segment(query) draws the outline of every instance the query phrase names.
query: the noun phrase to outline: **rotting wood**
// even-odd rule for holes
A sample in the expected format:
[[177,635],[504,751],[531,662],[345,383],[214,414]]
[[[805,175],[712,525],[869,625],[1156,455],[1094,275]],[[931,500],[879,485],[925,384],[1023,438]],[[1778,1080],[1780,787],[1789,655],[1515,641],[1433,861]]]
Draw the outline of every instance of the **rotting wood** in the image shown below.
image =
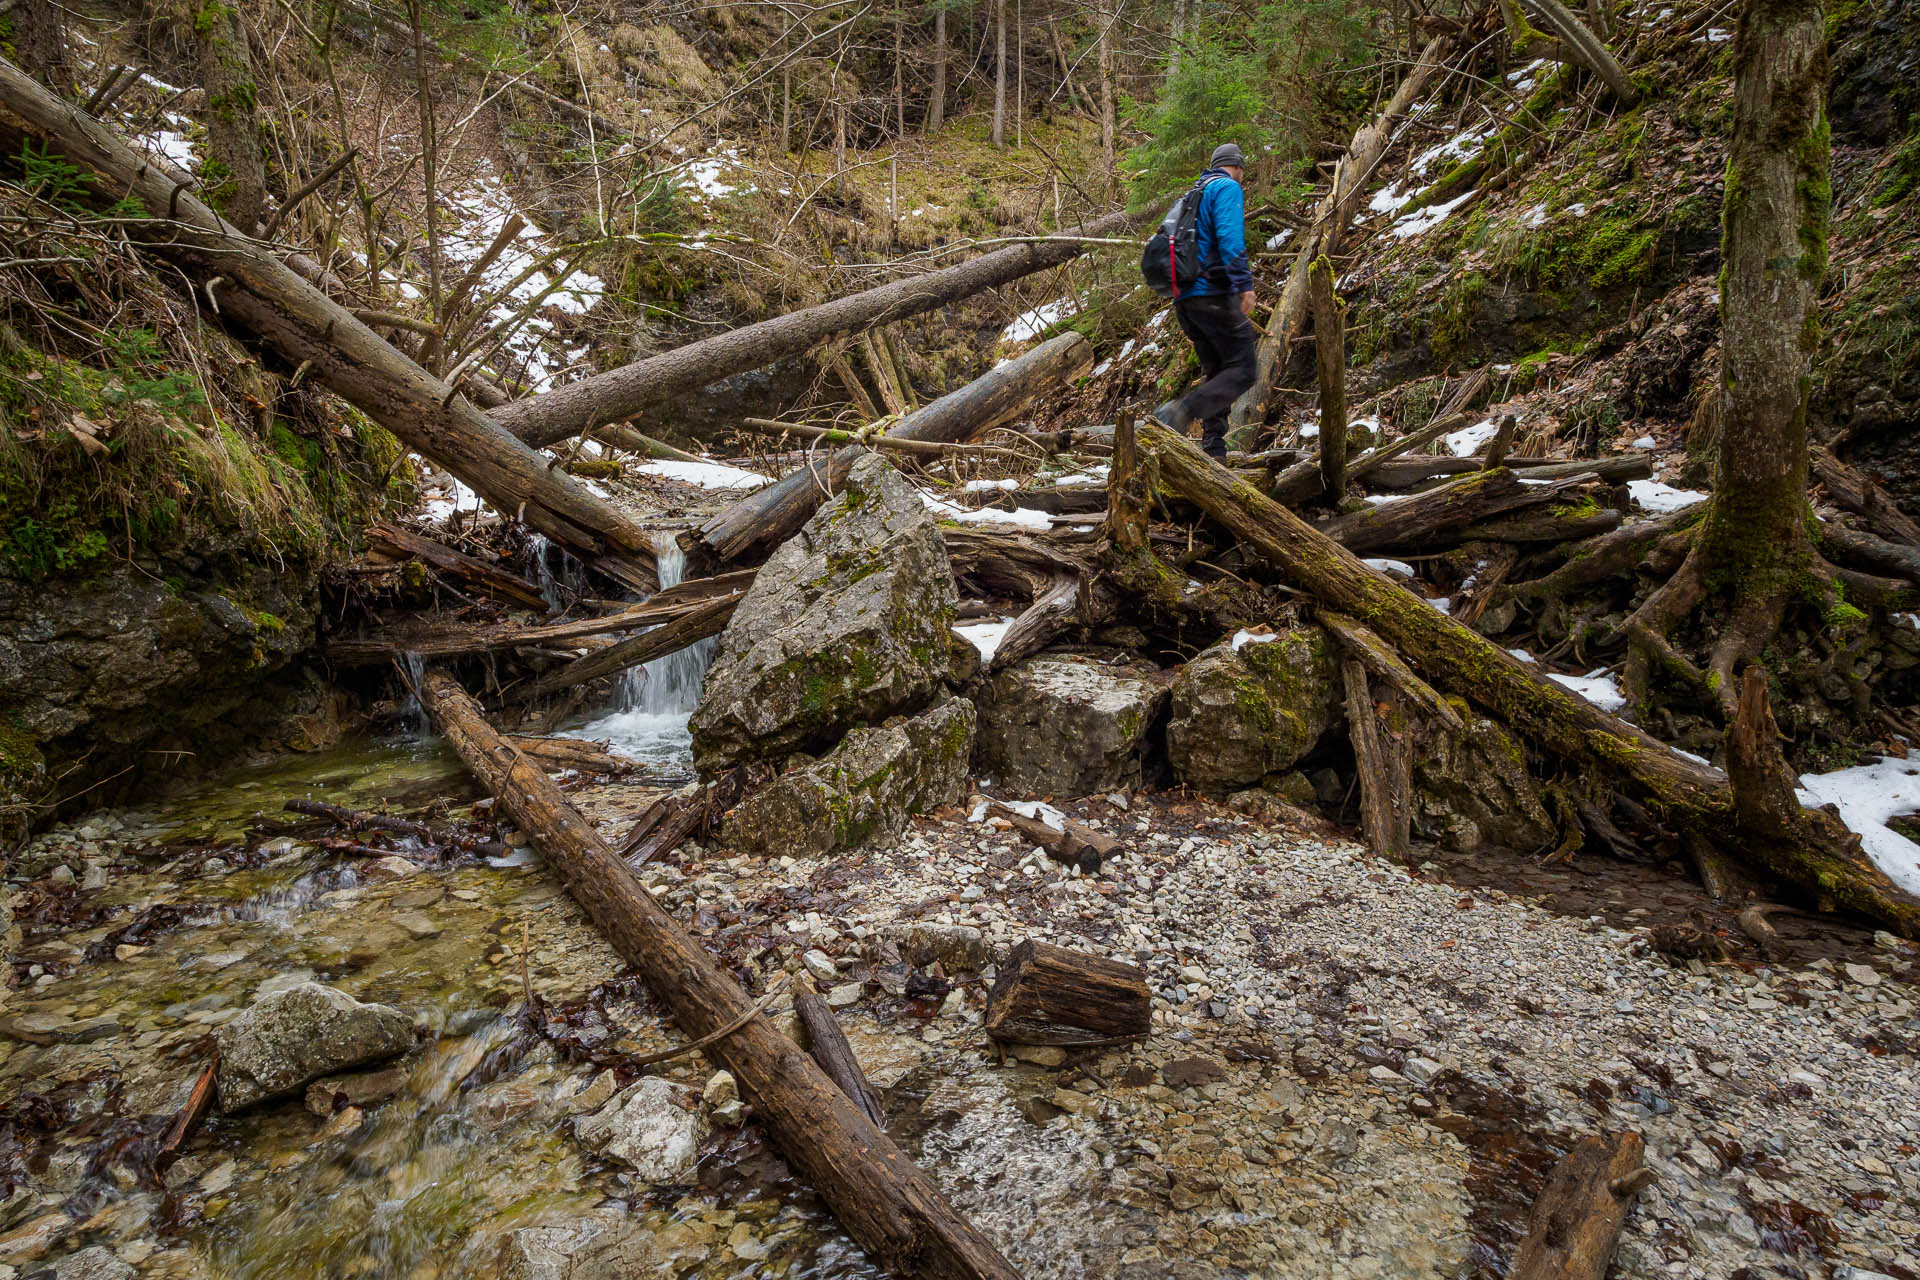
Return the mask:
[[713,599],[743,592],[758,570],[741,570],[706,578],[690,579],[658,592],[645,601],[595,618],[525,627],[487,627],[435,626],[426,628],[390,627],[363,637],[345,637],[328,641],[324,651],[330,662],[343,666],[383,663],[409,655],[436,658],[520,648],[566,647],[570,643],[611,633],[670,623]]
[[544,611],[549,607],[537,587],[516,575],[449,547],[433,539],[385,521],[378,521],[368,527],[365,536],[370,544],[399,559],[416,559],[436,572],[459,580],[476,593],[523,607]]
[[1530,544],[1572,544],[1621,528],[1625,519],[1618,510],[1604,508],[1578,515],[1560,515],[1549,512],[1525,512],[1498,518],[1462,529],[1457,537],[1462,543],[1476,541]]
[[1143,971],[1137,966],[1028,939],[1017,944],[1002,966],[988,997],[985,1025],[986,1035],[1002,1043],[1088,1047],[1145,1038],[1151,1031],[1151,995]]
[[1347,718],[1360,790],[1362,827],[1369,846],[1378,854],[1405,864],[1411,861],[1410,822],[1412,805],[1405,715],[1391,697],[1376,701],[1370,689],[1367,669],[1356,657],[1342,657],[1341,668]]
[[1420,544],[1441,535],[1513,510],[1542,505],[1560,499],[1583,483],[1581,475],[1537,485],[1524,484],[1511,470],[1501,469],[1477,472],[1430,491],[1388,503],[1381,503],[1334,519],[1320,529],[1324,534],[1353,551]]
[[534,842],[591,919],[671,1010],[683,1033],[696,1039],[752,1014],[706,1052],[730,1070],[784,1156],[834,1211],[841,1225],[884,1266],[898,1274],[960,1280],[981,1277],[1011,1280],[1018,1274],[986,1239],[957,1213],[897,1146],[794,1044],[779,1033],[729,974],[682,929],[550,780],[488,726],[477,703],[446,673],[430,669],[421,683],[421,697],[456,753]]
[[700,604],[673,621],[580,658],[562,668],[539,676],[527,692],[529,697],[540,697],[664,657],[719,633],[726,627],[744,593],[717,598]]
[[639,591],[658,587],[650,541],[643,531],[603,500],[546,464],[450,387],[410,360],[254,240],[223,220],[170,172],[9,64],[0,61],[0,154],[19,156],[29,145],[59,155],[75,168],[91,202],[104,206],[131,197],[152,213],[152,218],[121,220],[121,231],[136,244],[178,266],[203,300],[226,323],[248,331],[313,380],[350,402],[417,452],[457,475],[497,509],[514,516]]
[[674,849],[684,841],[708,829],[746,794],[750,773],[743,769],[734,769],[716,776],[713,780],[690,791],[661,797],[644,812],[624,839],[616,854],[635,869]]
[[[451,849],[486,857],[504,857],[510,852],[507,846],[499,841],[481,838],[456,826],[444,826],[367,811],[352,809],[306,798],[292,798],[283,804],[284,811],[326,819],[350,831],[383,830],[414,837],[433,849]],[[367,853],[376,856],[391,855],[402,851],[367,847]]]
[[[1141,445],[1158,455],[1161,482],[1171,493],[1194,503],[1282,572],[1290,583],[1369,626],[1433,683],[1474,701],[1544,751],[1570,758],[1628,785],[1657,818],[1710,841],[1731,840],[1734,800],[1724,773],[1680,755],[1643,731],[1601,710],[1408,592],[1168,430],[1151,424],[1142,429]],[[1799,827],[1770,834],[1742,832],[1726,852],[1809,890],[1840,906],[1873,917],[1906,936],[1920,935],[1920,901],[1901,889],[1859,852],[1858,840],[1833,821],[1818,837]]]
[[156,1181],[176,1161],[213,1108],[216,1100],[219,1057],[217,1048],[197,1077],[186,1101],[155,1149],[151,1165]]
[[1637,1132],[1582,1137],[1559,1163],[1530,1211],[1528,1233],[1516,1250],[1508,1275],[1511,1280],[1604,1280],[1633,1200],[1653,1179],[1653,1172],[1644,1166],[1644,1143]]
[[1123,848],[1121,840],[1063,816],[1061,826],[1023,814],[1005,802],[988,799],[989,810],[1009,823],[1024,837],[1059,861],[1089,874],[1097,871]]
[[592,742],[564,737],[538,737],[507,735],[507,741],[540,764],[549,772],[564,770],[608,776],[624,776],[642,768],[638,762],[610,751]]
[[1387,683],[1440,725],[1451,731],[1464,731],[1465,724],[1451,704],[1409,668],[1396,652],[1369,628],[1342,614],[1321,609],[1314,619],[1373,675]]
[[[1437,418],[1426,426],[1349,460],[1347,478],[1351,484],[1373,477],[1377,471],[1409,451],[1421,447],[1467,424],[1468,414],[1452,413]],[[1273,499],[1286,505],[1297,505],[1319,496],[1322,482],[1317,456],[1288,466],[1271,483],[1268,492]],[[1459,470],[1477,469],[1469,464]]]
[[884,1128],[885,1118],[878,1096],[867,1078],[825,998],[815,993],[809,992],[795,996],[794,1005],[810,1055],[828,1077],[862,1111],[875,1127]]
[[496,409],[494,419],[524,442],[550,444],[601,424],[622,421],[714,382],[805,353],[836,334],[909,318],[1073,259],[1089,247],[1086,241],[1125,231],[1131,224],[1128,214],[1116,213],[1038,242],[1016,244],[947,268],[890,282],[875,288],[714,336]]
[[[1060,335],[905,417],[885,433],[890,439],[959,445],[1021,413],[1035,398],[1083,373],[1092,363],[1092,347],[1078,332]],[[705,522],[697,531],[697,541],[723,564],[766,554],[793,535],[829,495],[837,493],[863,449],[857,445],[837,448],[828,458],[810,462],[778,482],[739,499]]]
[[1035,596],[1030,605],[1008,626],[986,667],[989,672],[1000,670],[1047,647],[1052,641],[1076,625],[1087,621],[1082,617],[1081,600],[1086,591],[1084,580],[1076,574],[1058,573],[1043,592]]
[[1892,541],[1920,548],[1920,523],[1903,513],[1881,487],[1865,474],[1843,462],[1825,448],[1815,446],[1810,451],[1811,468],[1835,503],[1844,509],[1864,517],[1875,532]]
[[1346,393],[1346,308],[1335,292],[1333,265],[1325,254],[1318,255],[1310,268],[1310,290],[1313,315],[1320,405],[1319,470],[1323,493],[1336,508],[1346,491],[1349,438]]

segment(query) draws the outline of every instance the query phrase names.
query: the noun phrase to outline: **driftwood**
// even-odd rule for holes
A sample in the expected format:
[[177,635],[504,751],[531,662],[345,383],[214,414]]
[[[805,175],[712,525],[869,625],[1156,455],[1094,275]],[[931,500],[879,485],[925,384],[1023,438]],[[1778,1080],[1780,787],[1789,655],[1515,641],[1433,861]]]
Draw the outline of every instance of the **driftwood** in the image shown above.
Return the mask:
[[218,1051],[203,1067],[186,1101],[156,1148],[152,1160],[152,1168],[156,1177],[164,1173],[179,1157],[186,1143],[190,1141],[214,1106],[217,1096]]
[[1361,563],[1352,553],[1207,458],[1191,442],[1152,424],[1141,430],[1141,444],[1156,455],[1162,485],[1199,507],[1322,604],[1366,623],[1430,681],[1487,709],[1539,748],[1625,783],[1659,820],[1724,847],[1730,855],[1808,889],[1838,906],[1866,914],[1911,937],[1920,932],[1920,901],[1903,891],[1859,851],[1858,841],[1835,820],[1811,810],[1808,822],[1826,818],[1817,831],[1802,824],[1778,831],[1733,829],[1734,796],[1723,773],[1680,755],[1644,731],[1600,710]]
[[806,1040],[808,1052],[826,1075],[862,1111],[875,1127],[884,1129],[885,1119],[878,1097],[864,1073],[831,1008],[822,996],[810,992],[795,996],[794,1006]]
[[1583,1137],[1558,1164],[1530,1212],[1528,1233],[1517,1249],[1508,1274],[1512,1280],[1603,1280],[1607,1273],[1632,1199],[1655,1177],[1643,1164],[1644,1143],[1636,1132]]
[[1148,1036],[1151,1029],[1151,994],[1142,971],[1136,966],[1027,939],[1016,946],[1003,965],[989,995],[984,1029],[992,1039],[1004,1043],[1085,1047],[1119,1043]]
[[[1091,345],[1077,332],[1058,336],[902,419],[886,433],[890,438],[940,444],[960,444],[1021,412],[1035,398],[1079,375],[1092,364]],[[723,563],[767,554],[799,530],[826,497],[839,491],[855,460],[864,452],[859,446],[839,447],[828,458],[811,461],[776,483],[744,497],[713,516],[698,529],[697,542]]]
[[1411,862],[1410,827],[1412,800],[1406,714],[1391,694],[1377,701],[1370,690],[1367,671],[1359,660],[1348,655],[1340,662],[1349,731],[1354,751],[1360,789],[1362,824],[1368,844],[1376,853],[1403,863]]
[[1082,621],[1081,598],[1085,590],[1084,580],[1076,574],[1061,572],[1052,581],[1008,627],[987,666],[988,671],[996,671],[1046,648],[1054,639]]
[[1079,236],[1098,238],[1127,230],[1129,216],[1118,212],[1041,242],[1016,244],[945,269],[903,279],[759,323],[748,325],[493,410],[495,420],[523,441],[548,445],[602,424],[621,421],[723,379],[806,353],[834,334],[887,324],[932,310],[1075,258],[1089,247]]
[[561,669],[541,675],[530,688],[528,696],[539,697],[650,662],[722,632],[744,593],[705,601],[669,623],[581,657]]
[[1120,840],[1071,819],[1063,819],[1063,826],[1057,828],[1040,819],[1027,817],[1005,803],[995,800],[989,802],[989,809],[1010,823],[1024,837],[1059,861],[1088,873],[1095,872],[1123,847]]
[[738,1028],[704,1050],[730,1070],[784,1156],[832,1208],[844,1228],[885,1266],[899,1274],[955,1280],[978,1277],[1013,1280],[1018,1274],[869,1118],[796,1045],[778,1032],[731,976],[681,928],[551,781],[487,725],[478,704],[447,674],[431,669],[422,681],[421,697],[457,754],[533,841],[592,920],[670,1009],[681,1030],[694,1040],[736,1023]]
[[616,854],[635,869],[672,850],[685,840],[708,828],[745,795],[747,776],[744,770],[735,769],[719,775],[710,782],[685,793],[661,797],[645,810],[623,841]]
[[381,520],[366,528],[366,537],[369,543],[396,559],[416,559],[442,575],[457,579],[473,592],[526,608],[547,610],[547,602],[536,587],[520,577],[412,531]]
[[550,772],[565,770],[609,776],[624,776],[642,767],[636,761],[606,750],[592,742],[564,737],[536,737],[509,735],[506,740]]
[[[286,811],[314,817],[322,817],[350,831],[383,830],[410,836],[433,848],[460,850],[482,856],[502,857],[509,853],[507,846],[499,841],[481,839],[457,827],[443,826],[366,811],[356,810],[305,798],[287,800],[283,806]],[[398,851],[361,846],[360,851],[375,857],[392,855]]]
[[0,61],[0,153],[17,156],[30,147],[57,154],[79,171],[79,188],[102,208],[126,197],[140,202],[153,217],[121,221],[121,229],[134,243],[177,266],[205,303],[226,323],[249,331],[288,363],[359,408],[417,452],[457,475],[497,509],[514,515],[637,590],[650,591],[658,585],[648,536],[616,509],[547,464],[461,396],[458,389],[432,376],[255,241],[223,220],[190,190],[191,179],[136,151],[101,125],[9,64]]

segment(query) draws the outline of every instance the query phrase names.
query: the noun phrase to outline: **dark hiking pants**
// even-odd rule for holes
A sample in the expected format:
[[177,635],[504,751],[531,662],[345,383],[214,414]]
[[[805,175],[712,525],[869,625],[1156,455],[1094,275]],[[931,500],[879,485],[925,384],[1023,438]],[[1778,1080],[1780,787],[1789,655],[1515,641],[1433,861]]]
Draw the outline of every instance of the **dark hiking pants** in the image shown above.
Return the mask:
[[1256,372],[1255,337],[1251,323],[1241,309],[1239,295],[1204,295],[1181,298],[1174,304],[1177,321],[1196,349],[1204,381],[1180,399],[1183,414],[1203,424],[1202,445],[1214,457],[1224,456],[1228,413],[1233,403],[1253,385]]

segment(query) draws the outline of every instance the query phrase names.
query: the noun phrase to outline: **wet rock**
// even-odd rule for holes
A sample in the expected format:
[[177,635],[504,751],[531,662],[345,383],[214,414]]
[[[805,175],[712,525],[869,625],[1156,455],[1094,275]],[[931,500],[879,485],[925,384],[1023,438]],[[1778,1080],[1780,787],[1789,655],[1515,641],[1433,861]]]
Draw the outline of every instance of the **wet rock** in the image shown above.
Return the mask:
[[734,808],[725,819],[723,834],[729,844],[749,852],[812,856],[859,845],[873,838],[898,834],[912,815],[964,798],[976,719],[972,703],[953,697],[925,713],[876,727],[854,729],[839,745],[821,759],[785,773]]
[[708,1080],[702,1090],[702,1101],[710,1108],[719,1108],[737,1100],[739,1096],[737,1082],[730,1072],[723,1070],[714,1073]]
[[982,930],[972,926],[916,921],[882,927],[878,936],[896,947],[902,957],[914,965],[925,966],[937,963],[948,973],[982,970],[992,961],[992,953]]
[[565,1100],[568,1112],[578,1115],[597,1111],[609,1101],[617,1090],[617,1082],[612,1070],[604,1070]]
[[1513,736],[1495,722],[1474,715],[1461,704],[1455,704],[1467,726],[1463,733],[1441,735],[1414,757],[1413,778],[1416,806],[1412,821],[1414,835],[1466,852],[1490,845],[1528,853],[1556,839],[1558,832],[1527,772],[1524,750]]
[[1318,739],[1338,718],[1337,680],[1330,642],[1318,627],[1299,627],[1280,632],[1273,640],[1244,642],[1237,651],[1229,642],[1205,650],[1182,669],[1173,686],[1167,736],[1169,758],[1176,776],[1183,782],[1214,791],[1246,786],[1270,774],[1287,770],[1310,751]]
[[412,1045],[412,1019],[392,1006],[359,1002],[339,990],[311,981],[262,998],[218,1032],[220,1059],[218,1083],[221,1109],[229,1112],[296,1089],[317,1078],[403,1052]]
[[405,1088],[409,1073],[403,1068],[395,1067],[382,1070],[334,1076],[315,1081],[308,1086],[305,1096],[306,1109],[316,1115],[327,1116],[348,1106],[361,1108],[394,1097]]
[[500,1247],[501,1280],[621,1280],[627,1277],[665,1273],[677,1256],[638,1221],[609,1212],[566,1226],[526,1227],[510,1231]]
[[1045,655],[1025,660],[994,676],[981,698],[978,755],[982,770],[1016,792],[1074,797],[1139,785],[1142,760],[1150,729],[1166,705],[1170,692],[1158,669],[1148,664],[1107,665],[1091,658],[1069,655]]
[[135,1269],[102,1246],[95,1245],[53,1262],[49,1275],[52,1280],[128,1280],[136,1274]]
[[1007,1046],[1006,1051],[1009,1056],[1032,1065],[1052,1068],[1064,1065],[1068,1057],[1068,1051],[1060,1046],[1015,1044]]
[[883,458],[868,455],[855,463],[843,491],[819,510],[800,533],[781,546],[761,569],[721,638],[718,654],[706,677],[703,700],[691,719],[694,757],[703,772],[754,759],[778,759],[795,750],[813,750],[842,736],[849,728],[913,708],[930,698],[951,672],[950,625],[957,597],[941,533],[918,493]]
[[1196,1056],[1179,1059],[1169,1063],[1161,1071],[1165,1085],[1174,1088],[1189,1088],[1216,1083],[1226,1078],[1226,1065],[1217,1059]]
[[690,1175],[708,1127],[698,1111],[682,1104],[682,1090],[660,1077],[644,1077],[597,1112],[574,1121],[579,1140],[632,1167],[643,1180],[658,1184],[678,1183]]

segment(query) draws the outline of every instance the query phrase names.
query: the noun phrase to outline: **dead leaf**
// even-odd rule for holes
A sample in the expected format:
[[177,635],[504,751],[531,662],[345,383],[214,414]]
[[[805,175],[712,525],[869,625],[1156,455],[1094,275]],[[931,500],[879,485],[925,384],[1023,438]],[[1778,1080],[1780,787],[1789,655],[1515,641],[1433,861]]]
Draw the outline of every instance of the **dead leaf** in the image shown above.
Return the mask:
[[108,452],[107,446],[98,438],[99,426],[83,416],[76,414],[66,425],[67,432],[92,456],[105,456]]

